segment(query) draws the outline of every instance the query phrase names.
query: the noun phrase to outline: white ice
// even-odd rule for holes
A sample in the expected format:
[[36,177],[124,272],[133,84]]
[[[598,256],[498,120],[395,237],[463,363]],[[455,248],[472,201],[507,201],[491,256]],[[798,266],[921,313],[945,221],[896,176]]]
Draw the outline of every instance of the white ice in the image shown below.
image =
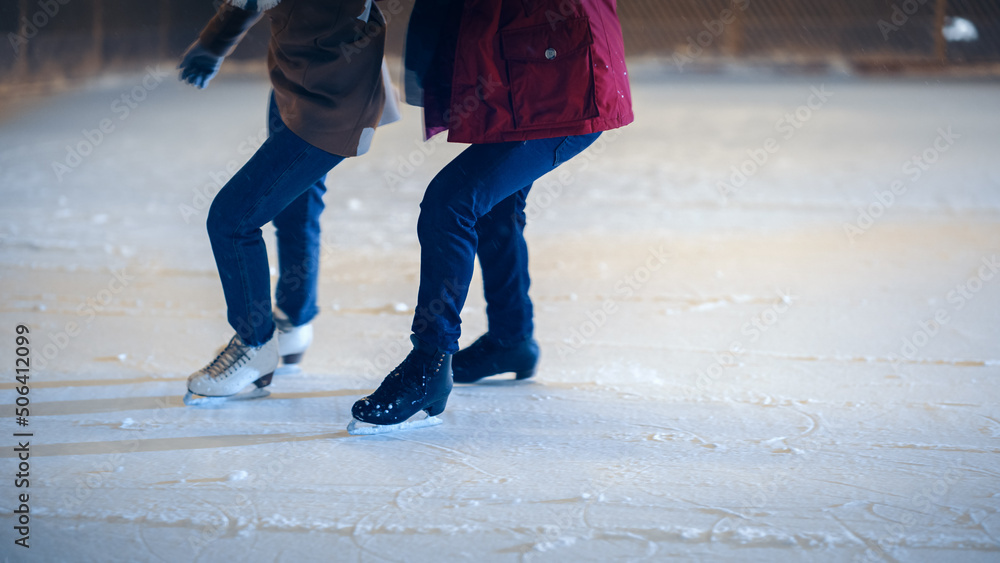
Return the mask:
[[[378,132],[372,154],[345,162],[329,176],[316,339],[298,372],[276,377],[267,398],[200,410],[182,405],[186,378],[232,336],[203,221],[218,179],[245,161],[262,138],[268,84],[260,77],[222,76],[203,92],[176,84],[172,70],[125,115],[112,104],[142,87],[143,74],[108,79],[90,88],[49,98],[6,100],[0,123],[0,403],[0,555],[13,561],[623,561],[683,559],[763,561],[998,561],[1000,552],[1000,278],[991,269],[1000,252],[1000,90],[995,81],[939,78],[862,79],[825,75],[793,78],[677,75],[637,64],[633,73],[637,122],[536,185],[528,208],[534,303],[543,363],[532,383],[456,386],[439,426],[380,436],[348,436],[351,403],[372,389],[406,355],[420,260],[414,228],[423,187],[461,147],[420,140],[418,112]],[[20,322],[31,328],[33,366],[29,427],[15,425],[14,328]],[[60,182],[52,169],[104,119],[114,126]],[[31,430],[30,489],[14,488],[16,431]],[[485,331],[484,303],[477,284],[464,311],[464,345]],[[14,546],[16,493],[30,492],[30,550]],[[723,194],[718,185],[753,156],[765,160],[743,185]]]

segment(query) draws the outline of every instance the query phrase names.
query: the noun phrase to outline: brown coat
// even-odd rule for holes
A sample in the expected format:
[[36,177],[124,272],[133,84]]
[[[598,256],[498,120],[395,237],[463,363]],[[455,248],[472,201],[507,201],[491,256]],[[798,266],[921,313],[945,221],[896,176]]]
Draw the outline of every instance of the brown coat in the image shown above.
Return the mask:
[[[384,65],[385,19],[372,0],[284,0],[265,11],[271,26],[268,60],[269,72],[280,114],[289,129],[314,146],[339,156],[355,156],[368,152],[376,126],[399,120],[396,96]],[[229,51],[249,28],[261,17],[260,12],[224,5],[202,34],[201,41],[214,51]],[[245,5],[236,0],[232,4]]]

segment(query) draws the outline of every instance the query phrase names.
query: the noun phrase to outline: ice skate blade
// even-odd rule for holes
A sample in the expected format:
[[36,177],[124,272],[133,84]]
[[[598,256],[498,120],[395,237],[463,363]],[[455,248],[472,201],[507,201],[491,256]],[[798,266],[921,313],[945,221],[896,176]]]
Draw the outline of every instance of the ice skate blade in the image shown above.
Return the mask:
[[280,376],[295,375],[303,372],[300,366],[296,364],[291,364],[289,365],[283,365],[275,369],[273,376]]
[[183,399],[184,404],[188,406],[218,406],[230,402],[263,398],[271,395],[268,390],[261,388],[254,388],[247,392],[229,396],[206,396],[195,394],[189,391],[185,395]]
[[421,419],[411,419],[397,424],[385,425],[372,425],[355,419],[350,422],[347,428],[348,433],[352,435],[374,435],[421,428],[439,425],[443,423],[441,419],[435,416],[428,416]]

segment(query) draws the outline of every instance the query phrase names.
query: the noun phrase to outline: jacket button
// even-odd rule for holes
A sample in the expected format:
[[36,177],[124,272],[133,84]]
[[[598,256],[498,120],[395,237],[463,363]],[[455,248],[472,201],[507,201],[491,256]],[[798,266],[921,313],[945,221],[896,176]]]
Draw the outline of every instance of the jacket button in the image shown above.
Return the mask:
[[549,48],[544,52],[546,59],[551,60],[555,59],[557,55],[557,51],[553,48]]

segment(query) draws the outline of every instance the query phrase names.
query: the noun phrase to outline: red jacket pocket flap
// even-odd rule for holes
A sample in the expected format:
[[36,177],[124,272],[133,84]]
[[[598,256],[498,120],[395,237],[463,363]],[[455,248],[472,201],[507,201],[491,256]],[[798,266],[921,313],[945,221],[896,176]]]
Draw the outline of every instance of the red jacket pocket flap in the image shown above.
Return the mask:
[[594,43],[588,18],[577,18],[554,23],[501,31],[501,41],[502,55],[505,60],[528,61],[543,61],[556,60],[563,55],[567,55],[587,48]]

